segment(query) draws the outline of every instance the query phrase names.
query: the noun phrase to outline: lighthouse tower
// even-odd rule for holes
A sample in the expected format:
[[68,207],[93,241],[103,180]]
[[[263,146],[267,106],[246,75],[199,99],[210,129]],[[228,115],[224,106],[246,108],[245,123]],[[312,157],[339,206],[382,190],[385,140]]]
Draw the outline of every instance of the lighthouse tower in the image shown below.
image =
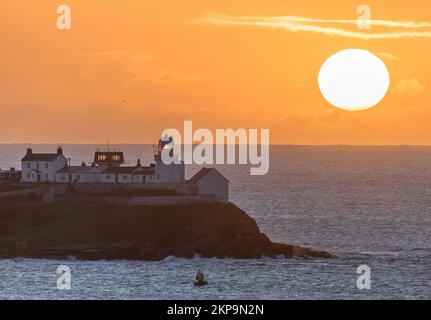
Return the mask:
[[175,157],[174,150],[173,146],[174,144],[173,138],[166,135],[159,140],[157,147],[153,146],[154,148],[154,155],[156,174],[156,178],[157,182],[162,183],[185,183],[185,166],[183,161],[175,161],[178,163],[173,163],[167,164],[163,163],[162,158],[162,152],[169,152],[169,157]]

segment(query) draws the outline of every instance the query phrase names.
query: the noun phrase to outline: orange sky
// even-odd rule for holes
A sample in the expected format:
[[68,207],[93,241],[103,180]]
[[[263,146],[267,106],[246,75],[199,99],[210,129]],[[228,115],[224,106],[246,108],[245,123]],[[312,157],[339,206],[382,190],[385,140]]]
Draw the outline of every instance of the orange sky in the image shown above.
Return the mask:
[[[348,20],[357,18],[356,9],[362,1],[291,1],[251,0],[243,1],[221,0],[210,1],[196,0],[171,1],[123,0],[69,0],[65,1],[1,0],[0,8],[0,142],[105,143],[109,135],[112,143],[153,143],[165,128],[174,127],[182,129],[183,120],[192,120],[195,127],[218,128],[270,128],[272,144],[431,144],[431,37],[425,36],[365,40],[360,38],[266,27],[255,25],[215,25],[199,22],[202,17],[225,15],[234,20],[243,17],[266,18],[284,16]],[[331,106],[322,98],[317,85],[317,75],[321,65],[332,53],[345,48],[367,49],[380,57],[389,69],[391,84],[388,94],[380,104],[369,110],[358,112],[341,111]],[[431,4],[428,0],[390,1],[366,1],[371,8],[373,19],[392,21],[431,22]],[[313,24],[366,33],[431,32],[431,28],[407,28],[375,26],[369,31],[359,31],[353,24]],[[72,29],[68,31],[56,29],[57,6],[64,3],[70,5],[72,12]]]

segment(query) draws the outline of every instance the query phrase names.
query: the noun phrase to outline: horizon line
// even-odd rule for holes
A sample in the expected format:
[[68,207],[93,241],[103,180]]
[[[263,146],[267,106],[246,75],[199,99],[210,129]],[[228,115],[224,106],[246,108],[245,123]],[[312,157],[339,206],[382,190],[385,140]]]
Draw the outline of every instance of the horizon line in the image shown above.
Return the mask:
[[[431,143],[429,144],[408,144],[404,143],[400,144],[372,144],[368,143],[360,144],[336,143],[330,144],[303,144],[281,143],[270,143],[269,146],[292,146],[294,147],[298,146],[305,147],[338,146],[361,147],[367,146],[378,147],[382,147],[386,146],[391,147],[401,146],[412,147],[431,147]],[[0,142],[0,145],[54,145],[58,146],[73,145],[97,145],[102,146],[107,143],[99,143],[87,142],[83,143],[77,142],[59,143],[47,142],[38,142],[34,143],[24,142]],[[157,143],[138,143],[122,142],[117,143],[110,143],[110,146],[121,145],[146,145],[148,146],[157,145]],[[243,144],[234,143],[236,144],[224,144],[229,146],[232,145],[238,146]],[[192,145],[199,145],[202,143],[195,143]],[[258,146],[262,145],[261,143],[257,143]],[[185,144],[178,144],[182,146]],[[216,143],[211,145],[217,145]],[[244,144],[248,146],[250,144]]]

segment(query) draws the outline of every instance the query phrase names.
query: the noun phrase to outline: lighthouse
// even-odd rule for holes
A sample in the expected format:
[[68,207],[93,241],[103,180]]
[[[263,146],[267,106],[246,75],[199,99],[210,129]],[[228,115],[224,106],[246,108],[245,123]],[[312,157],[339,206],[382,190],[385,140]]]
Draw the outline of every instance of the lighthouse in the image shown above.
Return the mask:
[[174,144],[173,137],[169,136],[166,133],[159,141],[157,147],[153,146],[154,150],[154,160],[157,161],[162,161],[162,153],[165,152],[169,152],[169,156],[172,157],[174,156],[173,151],[173,146]]
[[178,159],[172,163],[166,164],[162,161],[162,153],[169,152],[169,157],[171,158],[178,157],[178,155],[174,154],[174,142],[173,137],[169,136],[166,133],[159,141],[157,146],[153,146],[154,150],[154,156],[156,172],[156,178],[157,182],[162,183],[184,183],[185,179],[185,167],[184,162]]

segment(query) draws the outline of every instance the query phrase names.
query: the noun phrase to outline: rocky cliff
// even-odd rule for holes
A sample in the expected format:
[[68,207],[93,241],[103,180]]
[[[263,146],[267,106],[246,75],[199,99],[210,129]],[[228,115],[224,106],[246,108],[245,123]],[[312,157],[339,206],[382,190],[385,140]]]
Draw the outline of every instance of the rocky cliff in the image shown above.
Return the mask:
[[44,203],[39,196],[26,196],[24,197],[9,197],[0,199],[0,257],[67,258],[74,257],[78,259],[126,259],[159,260],[169,256],[192,258],[198,255],[202,257],[233,258],[254,258],[284,256],[288,258],[296,256],[305,257],[330,258],[331,254],[302,247],[272,242],[265,234],[261,233],[254,219],[233,204],[214,203],[171,206],[123,206],[88,204],[69,202]]

